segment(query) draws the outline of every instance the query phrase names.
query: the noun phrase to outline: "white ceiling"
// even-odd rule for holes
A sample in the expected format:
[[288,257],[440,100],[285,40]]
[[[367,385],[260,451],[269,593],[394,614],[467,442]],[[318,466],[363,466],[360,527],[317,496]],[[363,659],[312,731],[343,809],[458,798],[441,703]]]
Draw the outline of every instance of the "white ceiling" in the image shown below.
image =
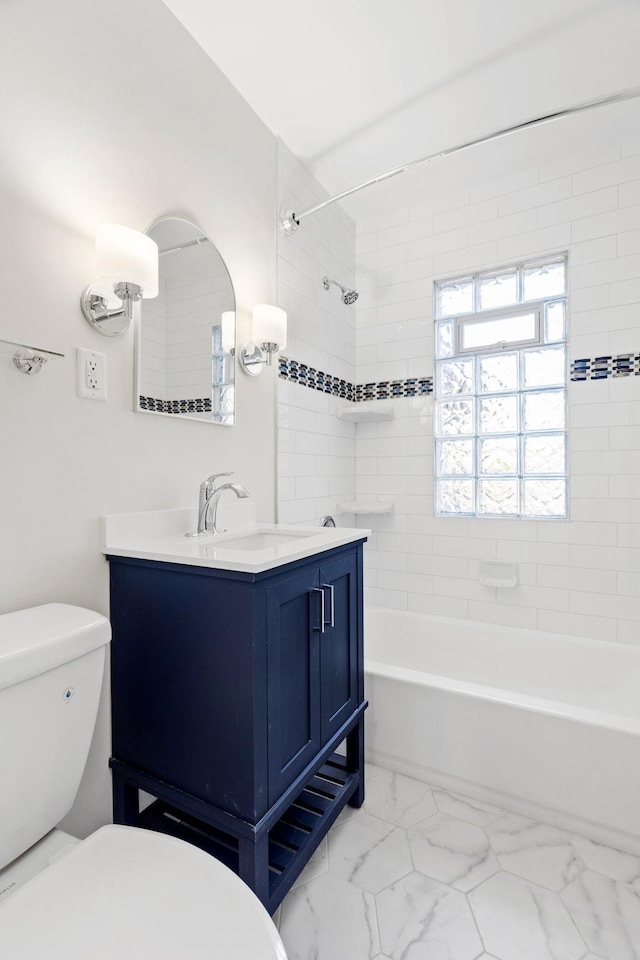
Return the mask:
[[[567,105],[640,84],[640,0],[439,0],[277,0],[226,0],[163,0],[264,121],[301,158],[332,194],[421,155]],[[640,100],[555,123],[435,164],[364,191],[344,204],[355,217],[367,216],[397,203],[426,199],[443,190],[454,189],[591,146],[612,136],[640,131]]]

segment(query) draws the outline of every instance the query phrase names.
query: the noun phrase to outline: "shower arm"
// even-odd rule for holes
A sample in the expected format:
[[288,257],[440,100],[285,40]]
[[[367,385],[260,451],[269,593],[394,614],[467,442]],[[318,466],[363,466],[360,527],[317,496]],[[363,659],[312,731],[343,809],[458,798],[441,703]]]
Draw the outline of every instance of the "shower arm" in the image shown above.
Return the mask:
[[348,287],[344,286],[337,281],[325,276],[322,281],[325,290],[329,290],[330,285],[334,285],[338,287],[345,295],[348,291]]
[[613,94],[586,101],[468,140],[445,149],[421,156],[400,166],[362,182],[355,186],[297,213],[291,210],[284,212],[280,221],[280,228],[287,235],[292,235],[298,228],[302,219],[319,211],[330,205],[366,188],[408,171],[420,165],[455,154],[476,146],[506,137],[517,132],[590,110],[635,99],[640,98],[640,87],[635,87]]

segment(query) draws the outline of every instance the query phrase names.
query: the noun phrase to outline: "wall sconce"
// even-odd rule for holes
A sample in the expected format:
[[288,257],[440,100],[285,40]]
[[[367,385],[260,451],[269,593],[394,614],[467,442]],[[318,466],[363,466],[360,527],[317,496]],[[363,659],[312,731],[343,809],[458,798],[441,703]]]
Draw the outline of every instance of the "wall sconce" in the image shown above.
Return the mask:
[[96,263],[98,280],[84,290],[81,297],[81,306],[83,314],[94,330],[105,336],[112,337],[121,335],[127,330],[133,317],[133,304],[143,298],[155,298],[158,294],[158,246],[151,238],[135,230],[120,225],[104,224],[99,227],[96,236]]
[[286,347],[287,337],[287,315],[285,311],[277,307],[266,304],[257,304],[253,310],[253,342],[245,344],[241,348],[239,356],[242,369],[250,376],[258,376],[265,364],[271,366],[273,355]]

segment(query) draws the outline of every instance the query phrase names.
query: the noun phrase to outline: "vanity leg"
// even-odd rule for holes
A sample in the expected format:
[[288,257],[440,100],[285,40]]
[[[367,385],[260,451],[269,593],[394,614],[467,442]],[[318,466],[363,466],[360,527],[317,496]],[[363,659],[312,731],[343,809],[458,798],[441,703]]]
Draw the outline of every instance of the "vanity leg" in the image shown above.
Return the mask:
[[139,818],[139,793],[138,788],[123,780],[115,774],[113,774],[112,786],[113,804],[113,815],[114,823],[137,827]]
[[239,858],[239,876],[254,892],[265,906],[269,900],[269,857],[268,853],[269,839],[268,831],[258,839],[248,838],[240,838],[238,842]]
[[361,807],[365,798],[365,761],[364,738],[364,716],[362,716],[353,731],[347,735],[346,742],[347,769],[351,772],[355,770],[359,771],[360,775],[358,786],[348,802],[351,807]]

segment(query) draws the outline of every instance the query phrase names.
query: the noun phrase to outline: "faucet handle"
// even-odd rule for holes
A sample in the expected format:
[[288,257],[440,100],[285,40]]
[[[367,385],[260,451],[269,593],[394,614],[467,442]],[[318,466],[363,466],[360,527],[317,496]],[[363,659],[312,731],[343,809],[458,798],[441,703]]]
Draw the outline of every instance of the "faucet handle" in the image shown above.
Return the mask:
[[223,472],[214,474],[210,476],[205,480],[205,484],[214,484],[218,478],[232,476],[234,471],[230,471],[228,472]]

